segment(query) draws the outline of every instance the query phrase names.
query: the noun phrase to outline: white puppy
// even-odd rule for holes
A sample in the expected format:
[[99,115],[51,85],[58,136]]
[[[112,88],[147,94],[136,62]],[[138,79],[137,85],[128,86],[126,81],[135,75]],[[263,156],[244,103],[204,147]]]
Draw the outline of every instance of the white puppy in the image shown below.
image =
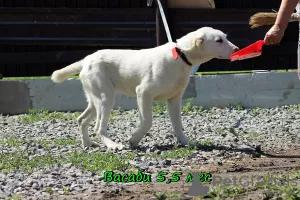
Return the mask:
[[52,80],[57,83],[62,82],[72,75],[79,74],[88,103],[87,109],[77,118],[82,137],[83,146],[94,146],[99,144],[92,141],[88,134],[88,124],[96,117],[95,131],[100,137],[103,143],[110,149],[122,149],[124,145],[113,142],[107,135],[107,127],[111,110],[114,106],[115,94],[119,92],[129,96],[136,97],[140,118],[140,124],[133,134],[129,141],[131,147],[136,147],[140,141],[150,129],[152,125],[152,102],[158,100],[167,100],[169,113],[174,132],[178,140],[182,145],[186,145],[190,142],[183,132],[181,117],[181,104],[182,96],[189,82],[190,74],[194,66],[204,63],[214,58],[225,59],[230,59],[230,55],[239,49],[226,39],[226,35],[219,30],[208,27],[203,27],[182,37],[175,43],[168,43],[154,48],[139,50],[100,50],[86,57],[82,60],[56,71],[52,75]]

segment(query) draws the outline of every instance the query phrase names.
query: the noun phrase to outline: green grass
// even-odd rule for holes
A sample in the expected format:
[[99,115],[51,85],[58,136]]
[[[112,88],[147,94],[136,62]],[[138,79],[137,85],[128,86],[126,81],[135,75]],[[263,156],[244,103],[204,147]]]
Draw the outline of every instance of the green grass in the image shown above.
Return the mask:
[[[257,191],[256,193],[263,194],[263,199],[266,200],[276,199],[279,200],[300,200],[300,186],[292,186],[292,182],[289,186],[287,183],[282,185],[278,184],[280,179],[284,178],[296,179],[300,179],[300,173],[297,171],[289,177],[281,176],[276,176],[269,174],[266,177],[265,181],[263,185],[257,185],[253,187],[245,187],[233,185],[230,186],[218,185],[210,189],[206,196],[200,196],[200,198],[211,198],[217,200],[222,200],[228,198],[238,198],[243,196],[247,196],[251,192]],[[277,180],[276,184],[269,179],[270,176],[273,180]]]
[[27,142],[34,143],[38,145],[40,145],[46,148],[47,148],[54,145],[66,146],[67,145],[74,145],[78,144],[79,141],[78,141],[74,138],[61,139],[47,140],[36,140],[32,139],[32,140],[10,136],[5,136],[7,137],[2,137],[0,140],[0,145],[6,145],[10,148],[14,147],[18,147]]
[[160,115],[165,113],[168,109],[167,103],[164,101],[156,101],[158,102],[154,102],[153,105],[153,114],[157,114]]
[[250,187],[234,186],[235,185],[227,186],[219,185],[215,187],[210,189],[208,193],[204,197],[200,195],[200,198],[207,198],[208,197],[217,200],[222,200],[228,198],[236,198],[248,196],[248,192],[258,191],[263,194],[263,199],[266,200],[276,199],[279,200],[299,200],[300,198],[300,188],[298,187],[294,187],[286,185],[279,186],[274,184],[270,185],[266,184],[265,186],[257,187],[259,186],[254,187]]
[[116,154],[110,153],[100,153],[98,152],[89,154],[89,153],[79,150],[81,151],[74,151],[71,153],[67,155],[67,163],[71,163],[75,165],[80,166],[85,170],[96,172],[100,172],[104,170],[122,170],[130,166],[127,162],[127,161],[134,159],[134,153],[129,153],[121,156]]
[[44,168],[42,167],[50,166],[55,164],[60,163],[64,160],[61,156],[57,157],[55,157],[48,152],[45,156],[35,157],[31,159],[29,157],[31,152],[27,151],[17,151],[15,152],[4,153],[0,154],[0,171],[7,172],[19,171],[30,172],[35,168],[40,167]]
[[231,102],[230,101],[227,105],[227,107],[232,108],[236,108],[238,110],[243,110],[244,108],[242,104],[243,103],[240,103],[236,105],[235,105]]
[[298,172],[294,172],[291,176],[292,179],[300,179],[300,171],[296,171]]
[[236,110],[243,110],[244,108],[242,104],[243,103],[239,103],[236,108],[238,109]]
[[193,155],[191,154],[196,150],[193,148],[188,148],[184,147],[180,148],[177,147],[173,149],[165,152],[162,156],[161,154],[161,158],[175,158],[173,159],[179,158],[183,158],[189,155]]
[[233,198],[237,198],[242,196],[245,195],[247,190],[244,188],[240,186],[217,186],[214,188],[209,190],[207,196],[216,200],[223,199],[230,197]]
[[261,111],[262,111],[262,108],[255,108],[251,110],[252,113],[257,114]]
[[[277,180],[280,178],[285,178],[283,177],[285,176],[272,176],[269,172],[268,175],[264,185],[257,185],[256,184],[255,189],[259,189],[264,191],[263,194],[264,195],[263,199],[268,200],[274,199],[285,200],[296,200],[300,199],[300,187],[298,186],[293,186],[289,184],[284,184],[282,185],[278,184],[279,181]],[[275,184],[269,180],[269,176],[278,181],[277,182],[277,184]],[[286,178],[292,178],[290,177],[285,177]]]
[[174,159],[183,158],[189,155],[192,155],[196,148],[182,147],[174,147],[173,149],[169,150],[163,152],[163,154],[148,154],[147,157],[161,158],[164,159],[169,158]]
[[118,116],[119,116],[123,114],[125,112],[119,107],[120,108],[111,110],[110,117],[109,121],[110,119],[110,121],[114,121],[117,115]]
[[191,99],[188,99],[186,103],[183,104],[185,105],[183,105],[181,110],[184,115],[186,115],[196,110],[198,110],[197,107],[196,105],[195,107],[195,99],[193,98],[189,98]]
[[[32,123],[42,121],[50,121],[54,119],[75,120],[78,118],[81,113],[82,112],[76,112],[72,113],[68,112],[67,113],[63,112],[51,112],[47,110],[43,109],[29,109],[28,113],[26,115],[22,115],[19,117],[19,121],[23,123]],[[206,110],[204,108],[203,106],[197,106],[194,98],[190,98],[182,105],[182,109],[181,110],[183,115],[187,115],[191,113],[195,113],[195,112],[199,114]],[[161,115],[167,112],[168,108],[167,103],[164,101],[153,102],[153,114],[160,115]],[[120,108],[111,111],[110,120],[115,120],[117,116],[121,116],[126,112]],[[241,110],[243,107],[240,103],[238,106],[237,104],[237,109]],[[138,113],[138,111],[134,109],[134,114]],[[231,106],[231,104],[228,105]]]
[[[276,199],[281,200],[299,200],[300,198],[300,188],[298,187],[286,186],[270,185],[272,186],[267,186],[263,187],[263,199],[266,200]],[[259,189],[261,189],[260,187]]]
[[248,137],[254,138],[258,137],[260,134],[261,133],[255,132],[248,132],[244,134],[248,136],[250,136]]
[[[11,197],[7,198],[4,197],[4,200],[21,200],[22,198],[23,197],[19,194],[15,194]],[[0,197],[1,197],[1,196],[0,195]]]
[[17,147],[21,145],[27,141],[28,140],[20,138],[6,137],[2,137],[0,140],[0,145],[6,145],[11,148],[12,147]]
[[[194,98],[189,98],[182,106],[181,110],[183,114],[184,115],[191,114],[189,113],[195,112],[199,113],[204,111],[205,110],[203,106],[197,106]],[[168,106],[166,102],[164,101],[153,102],[153,113],[159,115],[163,114],[168,111]]]
[[202,140],[198,141],[198,145],[203,146],[209,146],[213,145],[213,141],[209,139],[205,140]]
[[273,192],[277,198],[278,199],[295,200],[299,200],[300,198],[300,189],[299,187],[297,188],[291,186],[285,187],[286,186],[280,187],[279,186],[271,188],[271,192]]
[[53,188],[47,187],[46,188],[46,193],[50,194],[51,195],[55,192],[51,189]]
[[183,199],[183,193],[179,192],[170,192],[166,193],[158,192],[159,193],[155,193],[153,196],[158,200],[179,200]]
[[[42,80],[49,79],[52,77],[48,76],[38,76],[36,77],[5,77],[1,80]],[[79,78],[79,76],[72,76],[69,78]]]
[[75,140],[77,139],[72,139],[68,138],[70,139],[55,139],[54,142],[55,145],[66,146],[73,145],[77,145],[79,141]]
[[224,132],[224,130],[219,128],[215,131],[220,134]]
[[[13,147],[16,148],[16,151],[11,151],[7,153],[0,153],[0,172],[9,172],[18,171],[31,172],[38,168],[42,168],[59,164],[64,164],[71,163],[85,170],[97,172],[100,172],[104,170],[121,170],[128,167],[130,165],[126,162],[134,158],[134,153],[125,154],[121,156],[116,154],[110,153],[103,153],[99,152],[89,153],[83,150],[75,150],[68,152],[65,154],[54,155],[51,151],[51,147],[55,145],[55,146],[60,145],[64,146],[80,144],[76,139],[66,139],[44,140],[32,140],[22,139],[10,137],[0,139],[0,144],[4,144],[11,148]],[[29,142],[36,145],[41,145],[45,152],[44,155],[31,156],[34,154],[28,149],[20,148],[25,142]]]
[[[253,73],[252,70],[243,70],[239,71],[221,71],[205,72],[199,72],[195,73],[198,75],[211,75],[226,74],[236,74],[249,73]],[[278,72],[287,72],[287,70],[283,69],[279,70],[275,70]]]
[[[50,76],[31,76],[29,77],[5,77],[1,80],[42,80],[49,79],[52,77]],[[202,75],[200,74],[204,75],[221,74],[226,74],[235,73],[233,74],[240,73],[250,73],[253,71],[249,70],[247,71],[226,71],[210,72],[198,72],[195,74]],[[79,76],[72,76],[69,78],[79,78]]]
[[[72,112],[74,113],[69,112],[65,113],[66,112],[51,112],[45,109],[29,109],[28,113],[19,117],[19,121],[23,123],[32,123],[42,121],[47,121],[55,119],[74,120],[75,120],[78,118],[81,113],[82,112]],[[114,120],[116,116],[119,116],[123,114],[125,112],[120,108],[119,108],[115,110],[112,110],[110,116],[110,120]]]
[[19,118],[20,122],[25,123],[30,123],[42,121],[48,121],[54,119],[58,119],[73,120],[77,118],[81,113],[79,112],[70,113],[58,112],[49,112],[48,110],[42,109],[29,109],[27,115],[20,116]]
[[166,193],[164,193],[158,192],[160,193],[155,193],[154,196],[157,200],[166,200],[168,197]]
[[245,70],[241,71],[223,71],[207,72],[198,72],[195,74],[200,75],[211,75],[226,74],[233,74],[248,73],[252,73],[252,70]]
[[[197,72],[196,75],[209,75],[226,74],[237,74],[248,73],[252,73],[252,70],[241,70],[239,71],[222,71],[204,72]],[[50,76],[32,76],[28,77],[4,77],[3,80],[36,80],[45,79],[49,79],[52,77]],[[283,69],[279,70],[275,70],[278,72],[287,72],[287,70]],[[79,76],[72,76],[69,78],[79,78]]]
[[63,192],[64,190],[63,194],[65,195],[69,195],[70,193],[70,188],[68,187],[63,187]]
[[[166,159],[166,158],[175,159],[183,158],[193,154],[197,149],[197,146],[193,147],[182,147],[174,146],[172,149],[165,151],[161,154],[147,154],[146,156],[148,157]],[[210,140],[201,140],[197,142],[197,145],[207,147],[211,146],[214,143]]]
[[54,156],[49,150],[46,155],[33,157],[32,159],[29,159],[30,153],[27,151],[12,152],[8,153],[4,153],[0,155],[0,171],[5,172],[22,171],[30,173],[36,169],[52,166],[59,164],[64,164],[71,163],[76,166],[80,167],[84,170],[95,172],[100,172],[104,170],[123,170],[129,166],[127,161],[133,159],[133,154],[121,156],[111,153],[102,153],[98,152],[94,153],[88,153],[82,150],[74,150],[63,155]]
[[237,133],[235,129],[231,128],[230,130],[229,128],[229,132],[233,134],[236,134]]

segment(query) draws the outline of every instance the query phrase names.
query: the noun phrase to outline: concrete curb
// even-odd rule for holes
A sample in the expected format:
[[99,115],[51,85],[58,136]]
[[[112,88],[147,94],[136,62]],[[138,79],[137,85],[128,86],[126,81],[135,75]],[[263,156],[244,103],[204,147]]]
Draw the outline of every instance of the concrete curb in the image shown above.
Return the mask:
[[[256,107],[267,108],[285,105],[300,104],[300,81],[297,76],[297,73],[291,72],[284,73],[268,72],[266,73],[236,74],[228,75],[216,75],[192,76],[189,84],[183,96],[184,102],[189,98],[196,98],[196,104],[207,108],[213,106],[223,107],[231,103],[235,105],[241,104],[246,108],[254,108]],[[86,108],[87,104],[79,79],[70,79],[60,84],[56,84],[50,80],[36,80],[10,81],[0,80],[0,113],[5,114],[20,114],[25,113],[30,109],[45,109],[51,111],[82,111]],[[117,94],[116,99],[115,108],[121,107],[124,110],[136,108],[136,98],[128,97],[121,94]]]

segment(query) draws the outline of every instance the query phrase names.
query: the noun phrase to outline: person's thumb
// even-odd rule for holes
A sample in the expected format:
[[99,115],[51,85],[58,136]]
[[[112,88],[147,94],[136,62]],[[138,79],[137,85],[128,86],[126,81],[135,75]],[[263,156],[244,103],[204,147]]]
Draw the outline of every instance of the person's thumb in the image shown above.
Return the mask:
[[267,33],[264,38],[264,41],[267,46],[269,43],[269,35]]

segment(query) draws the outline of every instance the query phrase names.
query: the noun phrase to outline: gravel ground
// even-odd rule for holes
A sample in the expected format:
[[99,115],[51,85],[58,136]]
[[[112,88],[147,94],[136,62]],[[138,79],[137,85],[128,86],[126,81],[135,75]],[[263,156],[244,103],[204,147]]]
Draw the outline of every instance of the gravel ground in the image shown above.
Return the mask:
[[[266,109],[213,108],[209,110],[200,110],[196,111],[191,108],[188,114],[182,114],[182,118],[185,132],[189,137],[199,142],[198,148],[191,148],[176,146],[176,139],[172,133],[172,128],[168,114],[162,111],[154,114],[153,126],[147,135],[141,142],[136,150],[126,149],[108,154],[104,146],[86,149],[81,147],[80,137],[76,121],[71,114],[64,114],[70,118],[59,115],[39,121],[23,122],[34,117],[28,115],[8,116],[0,116],[0,151],[1,155],[0,168],[0,197],[15,197],[19,194],[25,199],[121,199],[120,195],[126,199],[140,199],[155,198],[145,194],[159,191],[167,185],[157,188],[159,184],[152,184],[152,190],[145,189],[145,183],[107,183],[103,181],[103,171],[112,169],[116,173],[132,173],[139,169],[144,169],[147,173],[152,174],[152,182],[156,182],[155,176],[162,171],[175,171],[190,172],[194,170],[206,170],[217,174],[235,172],[264,171],[271,171],[277,169],[293,173],[300,169],[300,109],[299,105]],[[109,125],[108,132],[114,141],[121,142],[126,145],[133,131],[138,125],[139,119],[136,111],[115,112]],[[89,130],[94,140],[98,140],[93,133],[93,121]],[[80,156],[75,157],[73,152],[80,152]],[[98,156],[103,155],[108,155],[103,158]],[[187,187],[182,193],[186,194]],[[141,189],[131,189],[137,187]]]

